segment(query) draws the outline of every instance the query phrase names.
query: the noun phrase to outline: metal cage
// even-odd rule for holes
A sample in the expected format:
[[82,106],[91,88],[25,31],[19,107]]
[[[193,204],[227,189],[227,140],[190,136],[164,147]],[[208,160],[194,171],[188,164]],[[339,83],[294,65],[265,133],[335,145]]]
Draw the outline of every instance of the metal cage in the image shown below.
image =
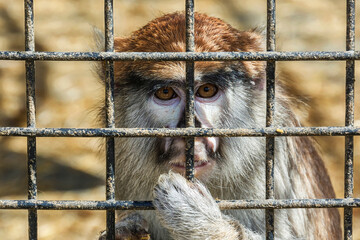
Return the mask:
[[[210,52],[204,53],[194,52],[194,0],[186,0],[186,52],[167,53],[163,52],[141,53],[137,52],[119,53],[114,53],[113,18],[113,0],[104,0],[105,24],[105,52],[39,52],[35,51],[33,0],[24,0],[25,8],[25,51],[0,51],[0,60],[24,60],[26,65],[27,128],[13,127],[0,127],[0,136],[16,136],[27,137],[28,147],[28,200],[0,200],[0,209],[28,209],[29,239],[37,239],[37,209],[57,210],[82,209],[107,211],[107,239],[114,239],[115,229],[115,210],[125,210],[134,209],[153,210],[152,201],[115,201],[114,165],[115,161],[114,142],[114,137],[169,137],[182,136],[187,138],[186,151],[186,175],[189,180],[193,179],[194,137],[237,137],[241,136],[266,137],[266,200],[223,200],[218,202],[221,209],[266,209],[266,239],[274,239],[274,209],[289,208],[344,208],[344,239],[352,239],[352,209],[360,206],[360,199],[353,197],[353,139],[355,135],[360,135],[360,128],[354,126],[354,85],[355,79],[354,72],[355,60],[360,60],[360,52],[355,50],[355,0],[347,0],[346,51],[328,52],[277,52],[275,45],[275,35],[276,19],[275,0],[267,0],[267,52]],[[195,128],[194,119],[194,61],[232,61],[234,60],[249,61],[267,61],[266,74],[266,127],[258,129],[207,129]],[[114,76],[113,61],[142,61],[186,61],[187,96],[186,113],[186,128],[178,129],[166,129],[116,128],[114,118]],[[106,72],[106,128],[88,128],[84,129],[74,128],[37,128],[35,120],[35,61],[50,61],[104,61]],[[344,127],[312,127],[278,128],[273,125],[275,92],[275,71],[276,61],[305,61],[308,60],[346,61],[346,118]],[[288,199],[282,200],[274,199],[274,139],[279,136],[345,136],[346,151],[345,158],[345,196],[341,199]],[[36,137],[106,137],[106,201],[49,201],[37,200],[36,157]]]

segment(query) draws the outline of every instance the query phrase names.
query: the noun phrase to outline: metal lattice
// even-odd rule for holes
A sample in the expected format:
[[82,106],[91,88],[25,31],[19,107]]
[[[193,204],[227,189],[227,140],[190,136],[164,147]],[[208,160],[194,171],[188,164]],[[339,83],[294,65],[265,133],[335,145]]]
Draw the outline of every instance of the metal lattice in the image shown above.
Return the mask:
[[[355,60],[360,60],[360,52],[355,50],[355,0],[347,0],[346,51],[326,52],[277,52],[275,42],[275,31],[276,21],[275,0],[267,0],[267,52],[220,52],[204,53],[194,52],[194,0],[186,0],[186,52],[167,53],[163,52],[146,53],[132,52],[114,53],[113,20],[113,0],[104,0],[105,24],[105,52],[35,52],[33,0],[24,0],[25,6],[25,51],[0,51],[0,60],[24,60],[26,64],[27,128],[13,127],[0,127],[0,136],[18,136],[27,137],[28,143],[28,200],[0,200],[0,209],[28,209],[29,239],[37,239],[37,209],[57,210],[82,209],[107,211],[107,239],[114,239],[115,229],[115,210],[149,210],[153,209],[152,201],[115,201],[115,170],[114,137],[172,137],[183,136],[187,137],[186,152],[186,177],[192,181],[194,170],[194,137],[233,137],[246,136],[253,137],[266,136],[266,200],[229,200],[217,201],[221,209],[266,209],[266,239],[274,239],[274,209],[287,208],[344,208],[344,239],[352,239],[352,209],[360,206],[360,199],[353,197],[353,139],[355,135],[360,135],[360,128],[354,126],[354,70]],[[266,127],[254,129],[208,129],[194,128],[194,61],[233,61],[235,60],[248,61],[267,61],[266,74],[267,83],[266,88],[267,96],[266,103]],[[186,61],[187,96],[186,115],[186,129],[175,129],[115,128],[114,111],[114,61],[135,61]],[[104,61],[106,71],[106,128],[87,129],[49,128],[37,128],[35,120],[35,61]],[[320,60],[346,61],[346,118],[344,127],[297,127],[277,128],[273,126],[275,93],[275,71],[276,61],[305,61],[307,60]],[[274,139],[279,136],[345,136],[346,140],[345,169],[345,195],[343,199],[288,199],[282,200],[274,199]],[[37,200],[36,157],[36,137],[106,137],[106,201],[51,201]]]

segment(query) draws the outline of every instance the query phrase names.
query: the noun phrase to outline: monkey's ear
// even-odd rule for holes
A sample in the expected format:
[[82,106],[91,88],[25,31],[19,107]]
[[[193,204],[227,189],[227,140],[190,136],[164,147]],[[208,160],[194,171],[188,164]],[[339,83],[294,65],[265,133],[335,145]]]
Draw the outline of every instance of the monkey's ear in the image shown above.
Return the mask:
[[93,50],[100,51],[104,51],[105,47],[104,48],[105,44],[105,40],[104,35],[101,30],[95,27],[93,27],[93,37],[95,44],[95,49]]
[[[95,50],[98,51],[104,51],[105,49],[105,39],[104,35],[101,31],[100,29],[94,27],[93,30],[93,35],[95,42]],[[121,37],[115,37],[114,40],[114,47],[116,52],[126,51],[127,48],[129,44],[127,43],[129,42],[127,38]]]
[[[103,34],[100,29],[94,27],[93,29],[93,33],[95,44],[95,49],[93,50],[101,52],[105,50],[105,38]],[[127,51],[129,46],[128,42],[129,42],[127,38],[119,37],[115,37],[114,40],[114,46],[115,52],[120,52]],[[105,69],[104,62],[100,61],[102,62],[96,62],[93,67],[101,82],[103,82],[105,78]]]
[[[105,41],[104,36],[101,30],[95,27],[93,27],[93,41],[94,39],[93,51],[101,52],[104,51],[105,47]],[[97,61],[96,61],[92,64],[92,68],[98,77],[98,79],[102,82],[103,82],[104,76],[104,69],[103,62]]]

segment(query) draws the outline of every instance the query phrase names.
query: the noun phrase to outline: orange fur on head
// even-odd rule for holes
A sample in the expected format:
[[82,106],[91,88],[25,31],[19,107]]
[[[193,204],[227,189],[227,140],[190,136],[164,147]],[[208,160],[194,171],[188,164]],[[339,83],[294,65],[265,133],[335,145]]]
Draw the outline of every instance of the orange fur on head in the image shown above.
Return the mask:
[[[131,37],[125,38],[119,37],[115,39],[115,52],[185,52],[185,18],[184,13],[179,12],[175,12],[153,20],[140,29],[132,33]],[[195,13],[195,52],[228,52],[251,51],[263,51],[263,43],[262,36],[253,31],[247,32],[237,30],[218,18],[210,17],[205,14]],[[131,71],[139,72],[148,76],[157,75],[167,78],[171,78],[173,73],[178,69],[181,75],[184,71],[184,63],[178,62],[130,62],[115,62],[115,72],[117,76],[122,77]],[[261,79],[264,65],[264,62],[251,62],[247,61],[241,63],[245,73],[252,79]],[[217,62],[197,62],[195,66],[197,71],[203,72],[204,71],[209,72],[214,71],[222,65]]]

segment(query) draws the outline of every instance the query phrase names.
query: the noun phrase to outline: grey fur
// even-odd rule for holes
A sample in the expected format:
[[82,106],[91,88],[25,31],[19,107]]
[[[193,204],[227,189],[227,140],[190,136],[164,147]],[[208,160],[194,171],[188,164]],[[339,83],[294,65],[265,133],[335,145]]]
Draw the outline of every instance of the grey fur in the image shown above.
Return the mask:
[[[211,172],[193,184],[187,182],[182,176],[169,172],[168,160],[160,149],[164,139],[150,138],[116,138],[116,195],[118,200],[145,200],[154,199],[155,211],[139,211],[149,225],[149,229],[152,239],[241,239],[256,240],[265,238],[265,210],[232,210],[221,212],[213,198],[226,199],[265,199],[265,137],[239,137],[237,138],[223,138],[219,140],[219,146],[214,156],[216,163]],[[157,76],[155,71],[148,73],[144,67],[142,71],[125,63],[119,63],[115,68],[117,72],[115,86],[116,127],[125,128],[143,127],[147,128],[170,127],[180,127],[184,109],[176,110],[168,114],[159,114],[159,107],[153,103],[153,77],[161,81],[161,75]],[[230,63],[216,63],[226,72],[230,71],[232,78],[222,90],[221,106],[209,114],[212,128],[259,128],[265,126],[265,116],[264,65],[260,66],[260,73],[253,73],[256,79],[252,79],[247,73],[245,63],[234,62]],[[315,186],[313,175],[306,173],[306,161],[311,162],[312,156],[306,155],[304,149],[293,138],[277,137],[275,144],[275,199],[286,199],[316,198]],[[315,222],[315,213],[312,209],[275,210],[275,239],[316,239],[318,235],[315,225],[327,227],[325,210],[320,212],[322,221]],[[300,125],[290,107],[291,103],[282,89],[281,85],[277,85],[277,94],[275,106],[276,112],[274,126],[280,127],[284,126],[291,127]],[[185,78],[185,68],[183,63],[178,62],[171,65],[176,81],[183,82]],[[200,84],[202,77],[208,73],[195,70],[195,84]],[[118,222],[122,223],[134,213],[119,212]],[[247,67],[254,70],[259,68],[251,63]],[[256,34],[252,32],[253,39]],[[137,78],[143,78],[140,82]],[[320,170],[326,172],[325,168]]]

